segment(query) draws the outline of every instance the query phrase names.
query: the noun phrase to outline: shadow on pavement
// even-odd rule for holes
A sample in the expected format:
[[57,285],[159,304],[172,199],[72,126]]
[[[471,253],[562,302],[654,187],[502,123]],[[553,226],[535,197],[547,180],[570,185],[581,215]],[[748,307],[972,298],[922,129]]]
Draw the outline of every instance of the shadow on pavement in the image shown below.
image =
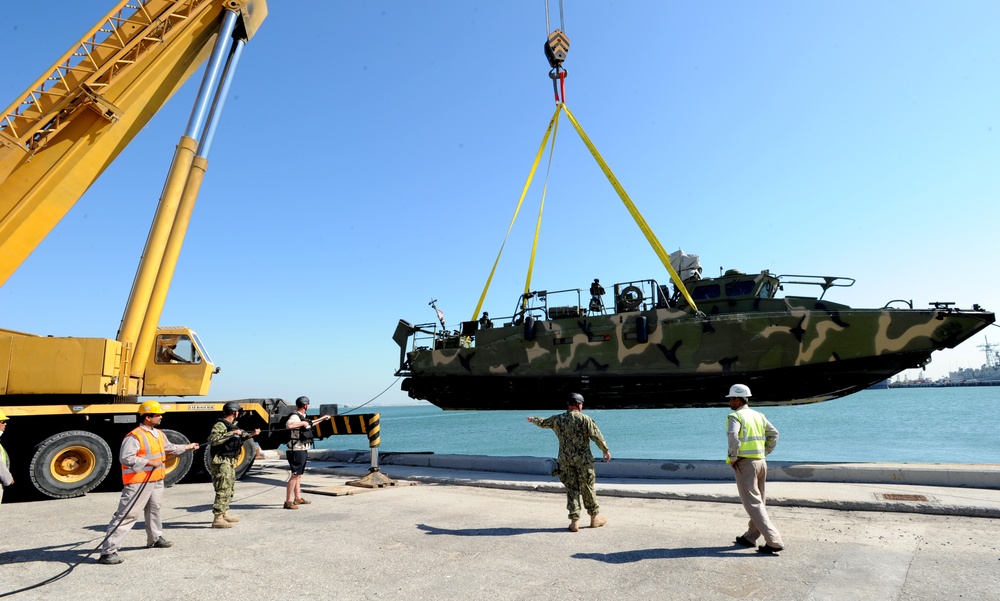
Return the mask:
[[417,528],[429,534],[434,535],[469,536],[513,536],[525,534],[543,533],[550,532],[561,532],[567,530],[564,528],[482,528],[460,529],[452,529],[440,528],[423,524],[417,524]]
[[[740,547],[726,546],[728,547],[712,547],[668,549],[664,548],[626,551],[611,553],[578,553],[570,556],[575,559],[587,559],[612,564],[622,564],[654,559],[675,559],[699,557],[729,558],[746,556],[748,550]],[[757,555],[753,550],[749,550],[751,554]]]
[[0,553],[0,564],[8,564],[38,562],[64,563],[68,566],[78,564],[88,556],[97,552],[96,547],[86,548],[85,545],[99,545],[101,540],[93,540],[70,543],[63,545],[14,550]]

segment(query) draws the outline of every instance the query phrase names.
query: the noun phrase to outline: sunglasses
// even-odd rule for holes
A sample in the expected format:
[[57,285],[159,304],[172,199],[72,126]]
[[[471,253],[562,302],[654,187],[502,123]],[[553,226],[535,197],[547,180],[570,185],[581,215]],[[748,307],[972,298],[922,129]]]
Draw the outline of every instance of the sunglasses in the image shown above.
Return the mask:
[[9,421],[7,420],[0,420],[0,424],[5,424]]

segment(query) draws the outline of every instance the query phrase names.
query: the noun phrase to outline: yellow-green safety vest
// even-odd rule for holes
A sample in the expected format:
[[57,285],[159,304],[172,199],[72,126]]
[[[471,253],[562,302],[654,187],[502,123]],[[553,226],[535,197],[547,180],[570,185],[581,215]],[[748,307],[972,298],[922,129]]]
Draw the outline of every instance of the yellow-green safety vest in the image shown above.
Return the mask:
[[[753,459],[763,459],[765,454],[766,428],[765,430],[766,419],[763,415],[753,410],[744,409],[740,411],[734,411],[728,414],[726,425],[728,431],[730,417],[737,419],[741,425],[738,435],[739,445],[737,456]],[[727,463],[731,463],[732,459],[727,456]]]

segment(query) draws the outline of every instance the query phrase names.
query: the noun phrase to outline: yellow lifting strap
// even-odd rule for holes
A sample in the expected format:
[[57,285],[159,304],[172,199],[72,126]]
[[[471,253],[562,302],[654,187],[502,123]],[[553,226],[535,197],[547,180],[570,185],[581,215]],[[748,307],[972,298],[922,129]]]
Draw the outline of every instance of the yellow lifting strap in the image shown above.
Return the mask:
[[[553,148],[555,141],[554,133],[557,129],[559,113],[564,110],[580,137],[619,196],[640,229],[668,272],[673,282],[695,313],[700,312],[677,273],[670,263],[669,257],[651,229],[607,164],[569,109],[564,103],[559,103],[542,140],[505,237],[472,317],[474,321],[482,308],[493,276],[512,228],[541,159],[550,134],[553,134]],[[543,192],[525,287],[525,295],[530,291],[530,282],[540,228],[542,211],[545,196]],[[549,165],[551,169],[552,152],[550,149]]]
[[556,110],[551,119],[535,158],[519,199],[506,234],[477,305],[473,313],[471,320],[476,320],[481,310],[507,240],[517,217],[545,149],[549,136],[555,127],[561,107],[557,106]]
[[533,264],[536,256],[537,244],[539,238],[543,212],[549,178],[551,170],[553,154],[558,130],[558,125],[559,111],[557,110],[553,118],[552,133],[552,139],[549,153],[547,169],[545,181],[543,187],[533,243],[531,252],[522,301],[522,308],[526,310],[528,300],[527,295],[530,291],[530,286],[533,270]]
[[569,109],[563,103],[558,106],[563,109],[579,135],[595,159],[639,227],[667,270],[674,284],[694,311],[700,312],[677,273],[670,263],[669,256],[665,251],[653,232],[611,170]]

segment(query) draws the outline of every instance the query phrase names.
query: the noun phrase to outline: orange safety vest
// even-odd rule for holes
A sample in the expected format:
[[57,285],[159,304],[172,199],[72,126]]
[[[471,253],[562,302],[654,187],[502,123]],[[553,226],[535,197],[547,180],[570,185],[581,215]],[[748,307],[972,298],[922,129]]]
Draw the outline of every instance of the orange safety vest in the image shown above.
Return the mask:
[[[161,431],[155,429],[150,431],[137,427],[127,435],[138,439],[140,447],[136,455],[146,459],[158,459],[164,462],[166,457],[165,448],[165,437]],[[122,476],[124,485],[137,484],[148,481],[153,482],[164,480],[165,476],[165,469],[163,465],[156,467],[147,465],[138,470],[122,464]]]

